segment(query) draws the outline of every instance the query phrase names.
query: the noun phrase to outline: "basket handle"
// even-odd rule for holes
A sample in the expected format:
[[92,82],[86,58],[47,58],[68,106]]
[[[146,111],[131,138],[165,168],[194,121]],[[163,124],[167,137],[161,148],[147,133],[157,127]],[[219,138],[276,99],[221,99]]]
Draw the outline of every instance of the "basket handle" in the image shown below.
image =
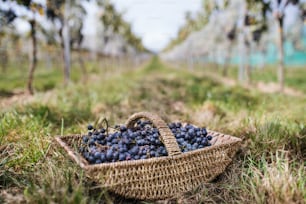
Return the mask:
[[165,146],[169,156],[173,156],[176,155],[181,154],[181,151],[179,147],[175,137],[165,122],[157,115],[152,113],[146,112],[140,112],[132,115],[126,122],[127,129],[128,128],[133,128],[138,119],[144,118],[150,121],[159,131],[161,138],[161,139]]

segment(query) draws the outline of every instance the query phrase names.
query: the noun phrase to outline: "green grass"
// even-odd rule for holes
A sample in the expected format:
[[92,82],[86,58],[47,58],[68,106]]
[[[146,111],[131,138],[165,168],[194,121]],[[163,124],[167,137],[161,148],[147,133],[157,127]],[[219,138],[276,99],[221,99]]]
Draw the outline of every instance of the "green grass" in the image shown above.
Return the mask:
[[[306,82],[305,78],[306,74],[306,69],[303,67],[298,67],[294,66],[292,67],[286,67],[285,72],[285,86],[301,91],[305,94],[306,92]],[[268,83],[272,82],[274,83],[278,83],[277,78],[277,65],[268,65],[265,67],[260,68],[258,67],[253,67],[251,71],[251,82],[263,82]],[[205,73],[205,71],[216,73],[222,77],[224,67],[221,65],[218,66],[213,64],[195,64],[193,69]],[[234,65],[229,65],[228,69],[228,73],[227,77],[231,79],[238,80],[238,66]],[[179,66],[187,67],[188,65],[184,64]]]
[[[25,85],[27,82],[28,73],[28,69],[27,64],[19,64],[17,67],[16,62],[11,62],[8,66],[8,73],[0,75],[0,96],[5,96],[5,93],[9,93],[17,89],[24,89]],[[34,75],[35,80],[33,85],[34,85],[35,90],[40,91],[45,91],[50,90],[56,88],[60,84],[62,84],[63,80],[63,72],[61,67],[46,68],[44,63],[40,62]],[[78,70],[73,72],[71,77],[73,82],[79,81],[80,77],[80,71]],[[75,65],[72,69],[78,69]]]
[[[1,192],[13,192],[29,203],[123,203],[130,202],[99,188],[84,176],[83,172],[65,156],[65,152],[54,145],[52,138],[56,135],[86,132],[86,125],[104,117],[108,119],[111,125],[122,123],[133,113],[144,110],[157,113],[167,121],[181,120],[243,138],[243,146],[229,168],[211,183],[180,197],[180,202],[248,203],[264,203],[275,202],[282,203],[306,201],[305,187],[306,131],[306,98],[290,97],[279,94],[262,94],[255,90],[246,90],[241,87],[226,87],[201,74],[196,75],[186,70],[171,68],[161,62],[155,57],[143,67],[118,66],[106,69],[93,63],[88,64],[90,74],[86,83],[81,83],[80,72],[75,68],[73,82],[67,88],[61,85],[61,73],[56,69],[52,71],[39,67],[35,81],[37,94],[27,103],[14,103],[0,109],[0,146],[10,145],[6,151],[0,151],[0,201],[12,199]],[[4,82],[0,80],[0,88],[9,92],[13,89],[25,87],[17,76],[22,76],[22,70],[15,70],[3,76],[11,79]],[[54,85],[46,95],[40,88],[49,83]],[[286,185],[286,179],[291,179],[292,184]],[[283,180],[276,179],[273,175],[279,175]],[[280,185],[285,185],[285,189],[281,189]],[[260,181],[267,180],[266,184]]]
[[[303,92],[306,93],[306,82],[305,78],[306,74],[306,69],[302,67],[287,67],[285,73],[285,85],[294,88]],[[271,66],[271,65],[264,68],[256,68],[252,70],[252,80],[256,82],[257,81],[262,81],[267,83],[272,82],[278,83],[277,82],[277,66]],[[238,71],[237,67],[230,67],[229,72],[229,76],[232,78],[236,79],[238,75]]]

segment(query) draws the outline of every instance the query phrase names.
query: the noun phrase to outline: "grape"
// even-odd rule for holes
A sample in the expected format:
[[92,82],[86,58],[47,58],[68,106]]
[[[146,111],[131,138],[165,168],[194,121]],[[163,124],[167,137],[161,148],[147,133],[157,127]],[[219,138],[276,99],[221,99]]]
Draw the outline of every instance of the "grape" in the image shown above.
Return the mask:
[[119,155],[119,153],[117,152],[115,152],[113,153],[113,157],[116,161],[118,159]]
[[121,132],[124,132],[128,129],[124,126],[121,126],[120,129]]
[[98,140],[103,140],[105,137],[105,135],[101,134],[100,133],[97,137]]
[[202,128],[202,134],[205,136],[207,136],[207,130],[204,128]]
[[134,146],[131,150],[132,151],[130,151],[132,155],[136,155],[139,151],[139,147],[138,146]]
[[101,153],[99,152],[95,152],[94,155],[95,160],[96,159],[100,159],[101,157]]
[[173,123],[171,123],[168,125],[170,129],[172,129],[176,127],[177,126]]
[[99,159],[97,159],[96,161],[95,159],[95,164],[99,164],[103,162]]
[[94,158],[93,156],[89,156],[88,159],[90,163],[93,163],[95,159]]
[[91,138],[88,143],[89,145],[90,146],[95,144],[95,140],[92,138]]
[[208,139],[204,137],[201,142],[202,145],[206,146],[208,143]]
[[126,157],[124,153],[120,153],[119,156],[119,161],[121,161],[125,160]]
[[107,131],[103,128],[101,128],[100,131],[101,133],[105,133]]
[[189,129],[188,132],[189,135],[194,135],[194,129]]
[[[82,142],[79,151],[90,164],[97,164],[109,162],[113,162],[131,160],[145,159],[163,156],[167,156],[168,154],[166,149],[160,137],[159,130],[150,123],[152,122],[145,120],[138,120],[133,128],[128,128],[123,125],[116,125],[115,128],[116,132],[110,133],[104,128],[96,129],[91,125],[87,125],[88,134],[82,136]],[[206,147],[211,145],[210,140],[212,140],[212,136],[207,134],[207,129],[196,127],[190,124],[184,125],[178,122],[176,123],[169,123],[168,126],[175,137],[182,152],[187,152]]]
[[184,127],[182,127],[181,126],[180,131],[185,132],[188,130]]
[[126,160],[131,160],[131,155],[129,154],[126,155]]
[[150,149],[151,151],[156,149],[157,148],[153,145],[150,145]]
[[137,144],[141,146],[144,145],[145,145],[145,140],[143,139],[139,139],[141,140],[137,140]]
[[100,158],[101,162],[105,162],[106,160],[106,155],[103,153],[101,153],[101,157]]
[[93,130],[94,129],[92,125],[90,123],[87,127],[88,130]]
[[108,160],[112,160],[113,158],[113,152],[109,149],[108,151],[107,149],[106,156],[107,161]]
[[196,140],[197,143],[199,143],[203,140],[202,139],[201,137],[197,137]]
[[199,150],[200,148],[204,148],[204,145],[199,144],[201,145],[198,146]]
[[85,136],[84,135],[82,139],[84,143],[87,143],[89,139],[86,135]]

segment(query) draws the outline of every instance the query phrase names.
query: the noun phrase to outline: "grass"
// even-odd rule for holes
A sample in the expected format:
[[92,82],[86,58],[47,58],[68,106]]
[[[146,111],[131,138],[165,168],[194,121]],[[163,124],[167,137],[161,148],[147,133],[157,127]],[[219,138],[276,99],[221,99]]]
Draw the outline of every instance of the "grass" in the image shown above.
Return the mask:
[[[305,81],[306,69],[303,67],[293,66],[291,67],[287,66],[285,70],[285,86],[295,89],[305,94],[306,92],[306,79]],[[268,65],[264,67],[251,67],[251,83],[260,82],[269,83],[273,82],[274,83],[278,83],[277,78],[277,65]],[[197,71],[204,72],[208,71],[213,73],[217,73],[219,76],[223,76],[223,71],[224,67],[223,65],[209,64],[205,64],[197,63],[193,65],[193,71]],[[238,65],[229,65],[227,77],[231,79],[238,80]],[[174,66],[179,67],[188,67],[188,64],[184,63],[178,63]]]
[[[0,96],[5,96],[5,93],[9,93],[16,89],[23,89],[23,88],[27,82],[28,68],[26,63],[20,64],[15,63],[17,62],[11,62],[8,66],[8,73],[0,75]],[[35,72],[35,76],[34,86],[37,91],[46,91],[51,90],[57,87],[63,81],[62,72],[61,68],[46,68],[44,62],[39,62],[37,70]],[[80,77],[80,72],[72,72],[72,77],[71,75],[73,81],[78,81]],[[72,69],[76,69],[75,65]]]
[[255,199],[256,203],[302,203],[305,198],[306,189],[305,168],[305,163],[300,164],[294,161],[290,161],[287,155],[286,157],[286,152],[279,151],[274,155],[270,155],[269,157],[271,161],[268,161],[264,155],[260,161],[253,160],[249,158],[249,162],[250,164],[247,170],[243,176],[243,181],[245,182],[245,186],[252,194]]
[[[289,97],[279,94],[263,94],[253,90],[246,90],[241,87],[225,87],[200,73],[195,74],[186,70],[172,68],[160,62],[158,58],[154,58],[141,67],[126,66],[122,65],[110,68],[88,63],[89,73],[87,83],[81,83],[80,71],[75,70],[73,82],[67,87],[62,87],[60,72],[39,67],[35,82],[37,93],[28,103],[13,103],[0,109],[0,147],[9,146],[0,151],[0,201],[14,202],[17,198],[32,203],[135,203],[142,202],[126,200],[110,193],[105,189],[99,188],[84,176],[82,170],[65,157],[65,152],[55,147],[52,136],[61,134],[82,133],[86,132],[86,125],[104,117],[108,119],[111,125],[122,123],[133,113],[144,110],[154,112],[160,115],[167,121],[181,120],[243,138],[243,146],[229,168],[212,182],[202,186],[173,200],[168,200],[163,202],[200,203],[301,203],[306,202],[305,186],[306,182],[305,170],[306,148],[306,99],[298,97]],[[18,70],[14,70],[10,80],[0,81],[0,88],[9,92],[15,88],[21,88],[25,85],[18,82],[21,75]],[[49,83],[55,85],[45,94],[39,87]]]
[[[303,92],[304,93],[306,93],[306,80],[305,82],[306,70],[302,67],[287,67],[285,73],[285,85],[294,88]],[[268,65],[267,67],[263,68],[256,68],[252,69],[252,81],[256,82],[260,81],[267,82],[265,83],[273,82],[277,83],[277,66]],[[238,75],[238,71],[237,67],[230,67],[229,70],[229,77],[236,79]],[[221,74],[221,69],[220,72]]]

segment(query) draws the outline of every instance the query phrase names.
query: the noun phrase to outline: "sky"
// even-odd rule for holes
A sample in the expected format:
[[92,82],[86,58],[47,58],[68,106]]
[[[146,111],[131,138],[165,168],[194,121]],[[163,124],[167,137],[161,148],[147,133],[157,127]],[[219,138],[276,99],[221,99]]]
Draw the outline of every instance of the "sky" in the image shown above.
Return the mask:
[[132,24],[132,29],[136,35],[142,38],[142,41],[145,47],[151,50],[155,51],[159,51],[165,47],[169,43],[171,39],[176,37],[178,30],[184,23],[185,14],[188,10],[194,14],[201,9],[201,0],[111,0],[114,4],[119,12],[124,12],[123,18]]
[[[189,11],[194,14],[201,9],[201,0],[110,0],[115,6],[118,11],[122,13],[124,18],[127,22],[131,23],[133,32],[142,39],[142,41],[145,47],[153,51],[159,51],[165,47],[169,42],[171,38],[175,38],[179,28],[184,24],[185,13]],[[88,16],[85,22],[84,32],[89,35],[96,32],[96,24],[98,23],[95,15],[98,11],[96,3],[92,0],[91,3],[84,3],[84,5],[88,11]],[[21,34],[29,30],[29,25],[17,22],[17,29]],[[45,4],[46,0],[35,0],[35,2]],[[9,3],[7,9],[14,5]],[[4,5],[0,5],[0,7],[5,8]],[[20,12],[20,8],[16,11]],[[18,18],[16,21],[20,21]]]

